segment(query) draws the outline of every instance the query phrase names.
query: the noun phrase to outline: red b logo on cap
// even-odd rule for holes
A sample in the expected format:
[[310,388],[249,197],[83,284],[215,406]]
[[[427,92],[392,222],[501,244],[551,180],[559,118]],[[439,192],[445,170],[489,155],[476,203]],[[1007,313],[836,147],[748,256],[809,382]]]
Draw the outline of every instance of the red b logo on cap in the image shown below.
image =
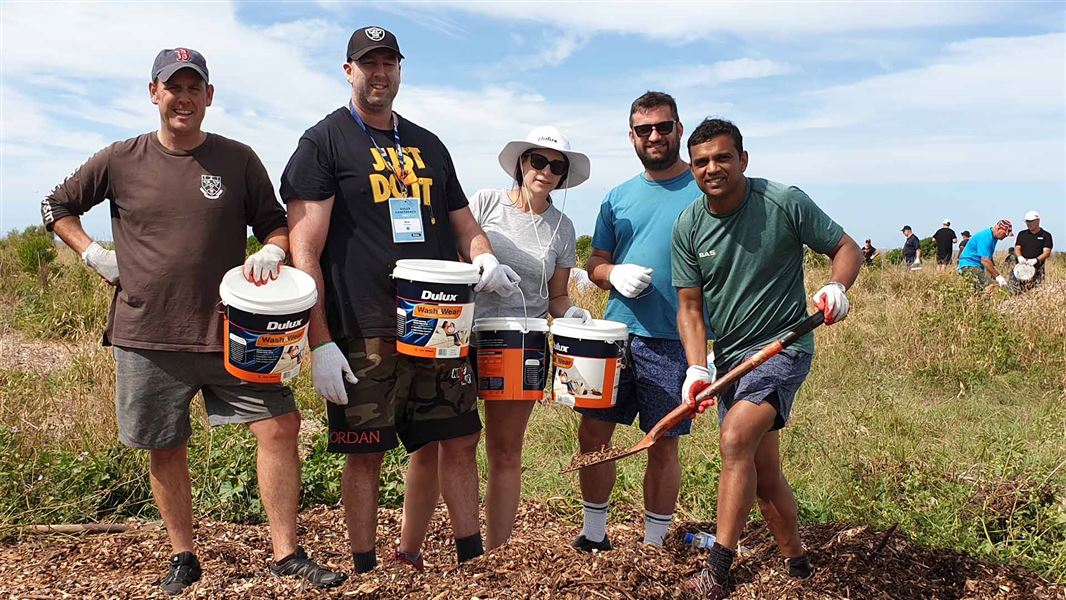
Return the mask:
[[184,62],[188,62],[190,59],[189,50],[182,48],[178,48],[174,50],[177,54],[177,60]]

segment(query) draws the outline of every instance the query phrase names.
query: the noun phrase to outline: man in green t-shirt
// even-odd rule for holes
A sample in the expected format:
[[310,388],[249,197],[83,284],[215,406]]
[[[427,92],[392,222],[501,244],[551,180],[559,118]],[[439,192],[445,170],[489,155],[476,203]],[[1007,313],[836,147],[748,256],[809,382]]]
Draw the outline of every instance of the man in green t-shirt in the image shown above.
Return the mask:
[[[801,322],[807,315],[803,268],[804,245],[832,259],[830,281],[813,295],[814,304],[825,313],[826,325],[845,319],[849,304],[844,292],[856,279],[863,260],[858,245],[801,190],[770,181],[745,177],[748,158],[739,129],[729,121],[708,118],[695,129],[688,141],[691,169],[703,196],[682,212],[673,229],[672,280],[679,294],[678,327],[689,365],[682,396],[693,405],[697,394],[714,381],[705,364],[706,354],[704,307],[717,335],[715,350],[718,372],[726,372]],[[808,334],[740,379],[717,397],[722,465],[718,497],[716,542],[709,553],[709,566],[687,584],[700,598],[726,598],[731,588],[729,571],[743,527],[756,498],[793,577],[808,578],[813,572],[799,537],[796,502],[780,466],[779,430],[787,423],[795,394],[809,372],[814,349],[813,334]],[[701,413],[714,399],[695,408]]]

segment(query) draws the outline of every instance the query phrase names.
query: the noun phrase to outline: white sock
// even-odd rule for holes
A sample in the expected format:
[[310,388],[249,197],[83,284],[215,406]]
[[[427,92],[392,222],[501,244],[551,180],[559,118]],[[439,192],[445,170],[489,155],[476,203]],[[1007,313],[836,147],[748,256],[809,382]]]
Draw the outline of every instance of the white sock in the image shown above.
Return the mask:
[[585,501],[583,503],[583,511],[584,515],[582,533],[587,540],[594,542],[599,542],[604,540],[606,536],[606,526],[608,511],[608,503],[599,504]]
[[661,547],[672,520],[673,514],[665,515],[657,514],[649,511],[645,511],[645,533],[643,543]]

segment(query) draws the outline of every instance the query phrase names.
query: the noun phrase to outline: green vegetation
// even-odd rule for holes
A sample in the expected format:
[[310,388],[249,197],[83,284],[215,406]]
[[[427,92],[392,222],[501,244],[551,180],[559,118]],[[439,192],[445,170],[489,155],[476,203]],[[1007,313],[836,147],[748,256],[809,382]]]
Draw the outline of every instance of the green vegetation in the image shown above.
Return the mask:
[[[922,543],[1030,566],[1055,581],[1066,582],[1066,360],[1066,259],[1060,253],[1048,267],[1049,279],[1044,289],[1024,296],[972,294],[970,286],[953,273],[907,272],[894,268],[865,270],[850,296],[853,313],[845,323],[820,330],[814,370],[797,399],[793,420],[782,437],[785,468],[795,488],[804,522],[846,521],[886,528],[898,521],[901,530]],[[0,527],[34,523],[74,522],[156,516],[148,488],[145,453],[122,448],[115,439],[113,363],[108,350],[96,346],[112,291],[66,250],[53,259],[46,284],[21,267],[22,233],[0,240],[0,311],[9,336],[57,341],[67,349],[62,363],[51,369],[0,367]],[[254,470],[254,439],[241,427],[206,428],[202,409],[197,407],[190,451],[196,512],[242,522],[262,521]],[[525,497],[549,504],[560,518],[576,520],[580,513],[576,477],[557,473],[576,451],[576,414],[547,404],[536,409],[527,435]],[[325,452],[323,405],[304,374],[294,386],[305,420],[301,443],[304,505],[339,502],[342,458]],[[716,420],[704,415],[682,445],[683,483],[678,515],[687,519],[713,519],[719,468]],[[621,460],[614,500],[639,504],[644,456]],[[383,503],[396,507],[402,502],[405,454],[390,452],[383,477]],[[597,290],[575,293],[577,303],[601,314],[606,294]],[[828,277],[828,267],[813,256],[806,262],[812,290]],[[620,429],[615,445],[627,445],[638,439],[637,431]]]

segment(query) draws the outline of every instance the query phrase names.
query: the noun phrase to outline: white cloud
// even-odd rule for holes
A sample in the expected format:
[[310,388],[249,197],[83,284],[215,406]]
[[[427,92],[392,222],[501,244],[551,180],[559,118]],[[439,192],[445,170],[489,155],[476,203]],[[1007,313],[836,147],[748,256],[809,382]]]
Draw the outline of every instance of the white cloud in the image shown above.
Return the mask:
[[928,2],[658,2],[654,3],[590,1],[550,5],[515,2],[469,2],[461,1],[434,3],[438,10],[444,7],[485,15],[505,21],[523,20],[550,24],[567,30],[594,33],[614,32],[640,35],[672,43],[716,38],[726,34],[748,37],[771,36],[777,38],[846,31],[874,31],[940,27],[996,22],[1016,10],[1005,4]]
[[767,59],[742,58],[734,60],[719,61],[712,64],[674,65],[647,72],[644,77],[649,80],[658,82],[661,86],[676,90],[720,84],[733,81],[764,78],[788,74],[793,72],[797,69],[790,64]]

